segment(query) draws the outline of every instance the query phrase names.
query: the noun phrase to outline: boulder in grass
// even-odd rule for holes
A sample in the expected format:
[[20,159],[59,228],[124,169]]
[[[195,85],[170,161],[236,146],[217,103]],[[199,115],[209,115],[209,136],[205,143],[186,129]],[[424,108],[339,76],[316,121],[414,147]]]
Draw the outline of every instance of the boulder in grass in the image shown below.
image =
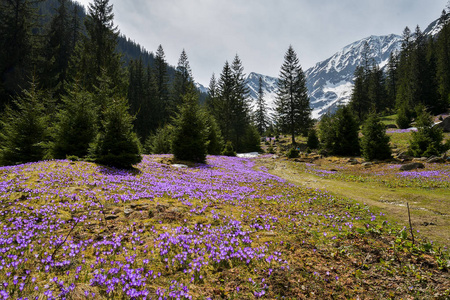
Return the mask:
[[415,162],[413,163],[405,164],[400,167],[400,171],[408,171],[416,169],[420,169],[425,168],[424,164],[423,163]]
[[435,124],[434,126],[436,126],[440,128],[445,132],[450,132],[450,116],[449,116],[444,119],[444,120],[440,122]]

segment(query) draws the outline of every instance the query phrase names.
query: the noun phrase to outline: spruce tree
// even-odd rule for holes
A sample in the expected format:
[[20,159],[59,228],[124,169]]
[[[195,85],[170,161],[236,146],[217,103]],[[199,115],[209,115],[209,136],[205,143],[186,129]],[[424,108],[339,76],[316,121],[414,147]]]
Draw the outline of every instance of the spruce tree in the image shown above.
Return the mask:
[[311,109],[309,103],[309,98],[307,94],[306,79],[296,54],[292,46],[289,46],[284,58],[284,62],[281,68],[278,84],[278,89],[276,103],[277,121],[283,131],[291,134],[292,144],[295,144],[295,134],[301,134],[306,135],[312,124],[311,113]]
[[249,137],[248,133],[250,122],[250,110],[248,100],[249,94],[249,90],[246,83],[243,65],[237,53],[231,66],[233,79],[234,79],[233,95],[231,104],[232,116],[232,127],[234,138],[235,149],[242,151],[249,142],[245,137]]
[[147,153],[152,154],[168,154],[172,153],[171,143],[172,139],[173,131],[174,127],[170,124],[164,125],[166,126],[160,127],[156,130],[155,134],[149,136],[145,143],[145,149]]
[[70,73],[73,78],[78,78],[83,86],[89,91],[94,92],[96,87],[100,86],[99,78],[105,75],[110,78],[112,85],[116,87],[116,92],[121,96],[126,96],[126,83],[121,61],[120,56],[116,51],[117,43],[119,32],[113,21],[114,17],[113,11],[113,5],[109,4],[109,0],[95,0],[88,6],[88,14],[84,23],[87,35],[83,36],[75,51],[70,64]]
[[198,102],[198,97],[193,89],[185,95],[183,100],[184,104],[181,108],[179,115],[175,121],[172,139],[172,148],[174,156],[176,159],[202,163],[206,161],[207,148],[205,124],[203,117],[199,109]]
[[263,135],[268,126],[267,106],[264,99],[264,95],[262,79],[263,78],[259,77],[258,86],[258,96],[256,104],[255,119],[256,126],[258,131],[260,135]]
[[165,54],[162,46],[160,44],[156,52],[154,70],[154,74],[156,82],[157,90],[157,101],[156,105],[157,109],[160,113],[160,124],[169,123],[170,119],[170,106],[169,99],[170,95],[169,90],[169,79],[167,69],[167,64],[165,60]]
[[228,61],[226,61],[219,79],[217,86],[217,94],[215,103],[214,108],[214,115],[219,124],[224,140],[228,142],[233,140],[233,131],[232,124],[233,112],[232,107],[234,99],[234,81],[232,71]]
[[120,97],[107,99],[108,104],[103,114],[102,126],[95,140],[90,149],[90,156],[98,163],[120,168],[130,168],[135,164],[139,163],[142,159],[141,154],[141,146],[138,138],[133,130],[133,118],[128,111],[129,107],[126,98]]
[[54,158],[65,158],[68,156],[74,156],[82,158],[87,156],[90,144],[97,135],[97,110],[93,100],[92,94],[82,89],[77,82],[71,84],[66,96],[65,94],[62,98],[62,108],[57,115],[57,121],[54,133],[53,143],[51,145],[52,154]]
[[395,51],[391,52],[386,72],[385,88],[386,92],[386,108],[390,110],[395,108],[395,104],[397,91],[398,77],[398,53]]
[[417,106],[417,111],[416,126],[418,130],[417,132],[412,132],[412,138],[409,142],[409,154],[413,156],[419,157],[423,156],[428,157],[434,155],[438,155],[445,150],[442,143],[443,139],[443,133],[441,128],[434,126],[433,122],[432,117],[427,111],[423,105]]
[[364,119],[367,112],[370,106],[370,100],[368,96],[367,82],[366,77],[366,70],[361,66],[356,68],[354,75],[354,84],[352,92],[351,99],[349,104],[352,110],[354,111],[360,122]]
[[183,103],[183,98],[187,93],[190,90],[194,87],[194,82],[192,72],[189,63],[187,55],[184,48],[179,59],[175,74],[175,77],[172,84],[172,95],[170,111],[172,116],[177,114],[179,109]]
[[213,155],[220,155],[223,148],[224,147],[223,138],[221,134],[219,126],[213,115],[207,111],[204,111],[205,126],[206,126],[207,153]]
[[37,87],[37,82],[32,81],[29,89],[23,91],[22,95],[13,100],[14,107],[7,105],[1,120],[0,142],[0,165],[6,165],[39,161],[45,157],[48,140],[48,119],[45,112],[45,106],[46,100],[43,94]]
[[314,149],[318,149],[320,145],[319,139],[317,135],[317,131],[313,128],[311,128],[308,133],[307,142],[307,146],[310,150]]
[[367,160],[372,160],[377,159],[382,160],[387,159],[391,157],[391,150],[389,145],[390,139],[386,134],[386,130],[384,124],[380,120],[376,113],[372,112],[365,121],[363,125],[362,132],[363,136],[361,140],[361,145],[362,153],[363,157]]
[[319,126],[320,130],[320,139],[324,149],[333,154],[339,155],[350,156],[358,155],[360,152],[359,137],[358,139],[359,128],[358,123],[349,106],[343,106],[338,108],[337,112],[333,116],[327,115],[323,116]]
[[217,93],[217,81],[215,77],[215,76],[214,72],[211,77],[210,82],[208,88],[208,95],[206,100],[206,104],[208,111],[214,114],[216,110],[215,107],[217,105],[216,101]]
[[43,71],[41,78],[41,82],[44,88],[53,90],[56,97],[59,99],[65,90],[65,83],[68,78],[68,70],[70,58],[74,49],[73,40],[73,34],[71,34],[70,22],[71,21],[68,9],[68,0],[58,0],[59,6],[53,18],[50,23],[50,27],[47,36],[46,44],[44,48],[44,55],[45,59]]
[[22,89],[28,88],[28,81],[34,68],[36,58],[33,54],[37,44],[33,41],[32,28],[36,20],[35,8],[35,4],[43,0],[9,0],[7,1],[0,1],[0,93],[0,111],[2,111],[5,105],[10,102],[11,97],[15,97],[21,94]]
[[447,107],[450,103],[450,24],[447,12],[444,10],[442,13],[440,21],[443,27],[439,34],[437,41],[437,71],[438,89],[440,100],[440,102],[443,107]]

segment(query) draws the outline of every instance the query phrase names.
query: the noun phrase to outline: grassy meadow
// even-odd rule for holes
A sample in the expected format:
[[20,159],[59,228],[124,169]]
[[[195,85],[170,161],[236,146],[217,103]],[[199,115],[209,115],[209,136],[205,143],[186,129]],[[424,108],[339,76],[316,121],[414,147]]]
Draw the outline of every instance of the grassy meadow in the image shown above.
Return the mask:
[[[423,239],[418,232],[413,243],[407,224],[395,224],[382,210],[323,189],[304,187],[271,174],[274,164],[301,164],[265,155],[255,158],[209,156],[205,165],[192,165],[184,169],[173,165],[171,155],[147,155],[134,170],[126,171],[108,168],[85,162],[72,162],[67,160],[47,161],[0,168],[1,183],[0,295],[4,299],[340,299],[412,299],[416,298],[447,299],[450,295],[449,253],[445,246]],[[334,173],[323,173],[302,164],[311,176],[339,176]],[[448,178],[435,186],[436,191],[448,190]],[[331,180],[348,180],[349,174],[340,178]]]

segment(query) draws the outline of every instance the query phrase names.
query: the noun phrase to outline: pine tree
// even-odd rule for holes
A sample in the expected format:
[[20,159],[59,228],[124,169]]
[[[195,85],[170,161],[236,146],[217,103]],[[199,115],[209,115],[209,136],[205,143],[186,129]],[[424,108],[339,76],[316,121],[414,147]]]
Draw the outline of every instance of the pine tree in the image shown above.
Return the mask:
[[410,31],[408,27],[406,27],[403,32],[403,38],[399,61],[398,71],[399,77],[396,100],[396,107],[400,115],[400,109],[408,110],[412,107],[413,99],[413,86],[411,81],[412,59],[411,60],[413,48],[412,36]]
[[129,107],[126,98],[120,97],[107,99],[108,104],[104,112],[104,116],[101,129],[90,149],[90,153],[95,162],[102,164],[120,168],[130,168],[135,164],[139,163],[142,159],[140,142],[133,130],[133,118],[128,111]]
[[234,146],[239,152],[245,148],[244,144],[247,144],[246,135],[248,130],[250,130],[249,126],[250,124],[250,116],[249,112],[250,110],[248,100],[249,94],[249,90],[246,84],[245,75],[243,69],[242,63],[237,53],[231,66],[232,74],[234,80],[234,84],[232,100],[231,104],[232,116],[232,127],[234,138]]
[[180,56],[176,70],[175,77],[173,81],[172,88],[172,97],[170,110],[172,115],[176,115],[179,109],[183,103],[183,98],[187,93],[190,90],[194,88],[194,82],[192,72],[189,63],[187,55],[184,48]]
[[213,155],[220,155],[222,150],[224,146],[223,140],[218,123],[215,119],[212,114],[211,114],[207,111],[204,112],[205,125],[206,127],[207,153]]
[[[379,65],[374,64],[371,69],[369,73],[368,82],[368,98],[370,103],[367,107],[372,109],[379,113],[385,111],[388,104],[387,101],[387,94],[385,88],[384,90],[385,84],[385,78],[382,70],[377,66]],[[369,113],[369,111],[366,112]]]
[[309,103],[309,98],[307,94],[306,79],[298,60],[297,55],[290,45],[284,57],[285,60],[281,68],[278,84],[278,89],[276,102],[277,120],[284,132],[290,132],[292,139],[292,144],[295,144],[295,134],[301,134],[306,135],[312,123],[311,114],[311,109]]
[[156,52],[155,61],[154,72],[157,88],[157,109],[160,113],[161,124],[169,123],[170,119],[169,88],[169,79],[167,71],[167,64],[165,60],[165,54],[163,49],[160,44]]
[[262,79],[263,78],[259,77],[258,86],[258,96],[256,104],[255,119],[256,126],[258,131],[260,135],[263,135],[268,126],[267,107],[267,106],[264,99],[264,95]]
[[418,130],[417,132],[412,132],[412,138],[409,142],[409,154],[413,156],[419,157],[423,156],[428,157],[434,155],[438,155],[444,151],[444,145],[442,144],[443,138],[443,133],[441,128],[434,126],[432,118],[423,105],[417,106],[417,111],[416,126]]
[[172,139],[172,148],[174,156],[176,159],[202,163],[206,161],[207,149],[205,123],[202,115],[199,110],[198,101],[198,97],[193,89],[184,96],[183,102],[184,102],[179,115],[175,121]]
[[67,94],[63,96],[62,100],[63,104],[62,108],[57,115],[57,121],[51,150],[54,158],[65,158],[68,156],[74,156],[82,158],[87,156],[90,144],[97,135],[97,114],[96,107],[93,100],[92,94],[82,89],[77,82],[73,82],[70,87]]
[[94,2],[89,4],[87,16],[84,23],[87,35],[83,36],[81,41],[77,46],[71,62],[71,77],[79,79],[81,83],[88,91],[92,92],[100,85],[99,78],[105,75],[110,78],[112,85],[116,87],[116,92],[121,96],[126,96],[126,83],[119,54],[116,52],[117,42],[119,32],[113,22],[114,16],[113,11],[113,5],[109,5],[109,0],[94,0]]
[[444,25],[438,37],[437,42],[437,71],[438,89],[440,100],[440,102],[443,107],[447,107],[450,103],[450,24],[447,12],[444,10],[442,13],[440,21]]
[[385,88],[386,92],[386,108],[390,110],[394,108],[396,99],[398,79],[398,53],[394,51],[395,52],[391,52],[386,72]]
[[370,100],[368,96],[367,82],[366,77],[366,70],[360,66],[356,68],[355,73],[354,84],[353,88],[350,102],[350,106],[357,116],[360,122],[364,119],[367,112],[370,106]]
[[44,55],[45,59],[41,82],[44,88],[54,90],[55,95],[58,99],[65,92],[65,83],[67,80],[68,70],[70,58],[74,49],[72,44],[73,40],[73,35],[70,31],[70,19],[67,0],[58,0],[59,6],[56,13],[51,21],[46,43],[44,50]]
[[320,138],[323,148],[331,153],[338,155],[351,156],[360,154],[359,137],[358,139],[359,128],[358,123],[352,112],[351,108],[348,106],[343,106],[338,108],[337,112],[331,116],[328,114],[322,117],[319,127],[320,131]]
[[211,113],[214,113],[215,111],[216,100],[217,94],[217,81],[215,77],[215,76],[214,72],[211,77],[210,82],[208,88],[208,95],[206,101],[206,105],[208,109]]
[[361,142],[362,156],[367,160],[372,160],[377,159],[382,160],[387,159],[391,157],[391,150],[389,145],[390,139],[386,134],[385,126],[380,120],[376,113],[371,113],[366,120],[363,125],[362,132],[363,136]]
[[45,157],[48,139],[48,119],[45,113],[45,108],[44,104],[46,101],[42,93],[38,88],[37,84],[34,80],[30,85],[30,88],[22,92],[23,95],[16,98],[12,104],[16,107],[6,106],[1,122],[0,142],[0,165],[9,165],[21,163],[32,162],[41,160]]
[[218,81],[217,88],[217,94],[215,103],[214,108],[214,115],[219,124],[224,140],[228,142],[233,140],[232,123],[233,114],[232,107],[234,99],[234,81],[232,71],[230,66],[228,62],[225,62],[222,72]]
[[310,150],[314,149],[318,149],[320,144],[317,134],[316,130],[313,128],[311,128],[308,133],[307,142],[307,146]]
[[11,98],[20,95],[22,90],[28,87],[28,81],[31,76],[37,58],[33,56],[37,43],[34,43],[31,30],[36,20],[35,9],[35,4],[43,0],[9,0],[0,2],[0,98],[0,111],[2,111],[5,105],[9,102]]

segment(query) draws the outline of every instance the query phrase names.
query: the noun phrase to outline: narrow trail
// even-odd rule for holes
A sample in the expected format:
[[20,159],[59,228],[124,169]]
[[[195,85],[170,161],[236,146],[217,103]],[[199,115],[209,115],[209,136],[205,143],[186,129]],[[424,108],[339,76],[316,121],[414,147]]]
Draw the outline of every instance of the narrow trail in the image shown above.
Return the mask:
[[426,200],[433,204],[436,201],[449,201],[448,197],[433,194],[428,191],[426,192],[416,189],[390,188],[370,183],[347,182],[338,180],[325,179],[308,173],[298,171],[292,168],[292,162],[280,159],[269,159],[262,162],[269,170],[270,173],[296,185],[330,192],[340,197],[351,199],[377,209],[385,214],[391,222],[397,222],[399,225],[409,227],[408,212],[406,206],[409,202],[411,212],[412,226],[415,232],[419,231],[418,235],[423,238],[441,243],[448,246],[450,245],[450,215],[440,212],[436,210],[420,206],[418,200]]

